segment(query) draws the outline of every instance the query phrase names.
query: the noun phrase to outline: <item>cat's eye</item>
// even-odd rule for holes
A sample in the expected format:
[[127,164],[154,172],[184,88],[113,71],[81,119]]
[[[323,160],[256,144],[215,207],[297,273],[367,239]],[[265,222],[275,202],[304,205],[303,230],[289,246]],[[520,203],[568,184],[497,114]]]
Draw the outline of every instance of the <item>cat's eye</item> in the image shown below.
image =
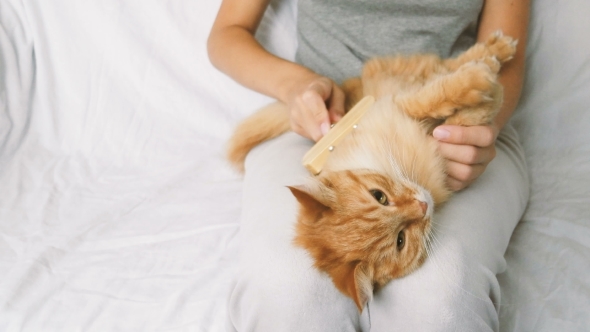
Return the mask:
[[371,195],[381,204],[384,205],[388,205],[389,201],[388,203],[387,197],[381,190],[373,189],[375,190],[370,190]]
[[405,233],[404,231],[400,231],[398,234],[397,243],[397,248],[398,250],[402,250],[405,245]]

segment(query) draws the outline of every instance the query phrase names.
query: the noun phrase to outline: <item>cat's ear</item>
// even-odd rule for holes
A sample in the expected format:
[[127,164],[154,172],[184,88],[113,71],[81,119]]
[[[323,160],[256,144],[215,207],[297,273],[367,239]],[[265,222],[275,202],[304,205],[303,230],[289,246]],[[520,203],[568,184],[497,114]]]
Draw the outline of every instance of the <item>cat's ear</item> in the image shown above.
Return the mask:
[[331,276],[336,286],[346,295],[353,299],[360,313],[363,309],[368,301],[372,298],[373,290],[373,285],[371,273],[366,269],[364,264],[360,262],[353,262],[331,271]]
[[322,194],[315,194],[310,190],[303,186],[287,186],[300,204],[301,208],[300,212],[302,217],[304,220],[315,221],[319,219],[322,215],[330,209],[326,204],[322,203],[323,199],[319,196]]

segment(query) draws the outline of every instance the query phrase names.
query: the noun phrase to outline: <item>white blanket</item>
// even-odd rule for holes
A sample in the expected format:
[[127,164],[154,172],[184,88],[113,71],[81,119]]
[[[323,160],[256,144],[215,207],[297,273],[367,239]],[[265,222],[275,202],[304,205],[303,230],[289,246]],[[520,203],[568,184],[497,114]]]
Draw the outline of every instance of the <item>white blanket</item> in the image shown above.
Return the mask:
[[[236,265],[242,180],[223,161],[223,146],[236,122],[270,100],[239,86],[209,65],[204,44],[221,0],[51,0],[0,0],[0,331],[223,331],[227,290]],[[515,233],[507,253],[508,271],[500,276],[503,288],[501,318],[504,331],[583,331],[590,327],[590,122],[590,38],[590,3],[584,0],[538,0],[534,2],[528,62],[529,68],[523,100],[515,120],[526,147],[533,187],[528,211]],[[258,36],[272,52],[292,59],[296,45],[294,0],[275,0],[267,13]]]

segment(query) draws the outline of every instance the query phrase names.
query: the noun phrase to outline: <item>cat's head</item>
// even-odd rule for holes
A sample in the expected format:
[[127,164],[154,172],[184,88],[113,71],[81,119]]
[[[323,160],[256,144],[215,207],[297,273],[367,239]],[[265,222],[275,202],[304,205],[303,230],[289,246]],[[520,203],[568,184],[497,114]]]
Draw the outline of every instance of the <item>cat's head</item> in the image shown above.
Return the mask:
[[426,257],[426,243],[431,227],[430,221],[433,211],[433,202],[429,193],[421,187],[406,180],[395,180],[377,173],[362,170],[354,171],[323,172],[304,186],[296,187],[289,187],[300,204],[295,243],[308,251],[314,259],[316,267],[328,273],[339,290],[353,299],[360,312],[372,295],[374,287],[384,286],[391,279],[401,277],[411,272],[421,265]]

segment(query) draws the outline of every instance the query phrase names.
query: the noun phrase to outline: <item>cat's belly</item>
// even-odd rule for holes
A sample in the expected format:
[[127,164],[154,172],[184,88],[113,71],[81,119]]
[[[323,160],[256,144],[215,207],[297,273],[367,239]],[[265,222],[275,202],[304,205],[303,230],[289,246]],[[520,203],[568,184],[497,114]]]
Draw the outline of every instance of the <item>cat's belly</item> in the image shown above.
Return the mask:
[[354,131],[345,138],[331,154],[323,170],[336,171],[363,169],[374,171],[394,179],[400,178],[400,175],[429,191],[436,204],[446,200],[449,194],[445,184],[446,177],[444,160],[438,152],[437,142],[430,136],[426,132],[419,122],[411,118],[398,109],[390,95],[380,98],[364,116]]

